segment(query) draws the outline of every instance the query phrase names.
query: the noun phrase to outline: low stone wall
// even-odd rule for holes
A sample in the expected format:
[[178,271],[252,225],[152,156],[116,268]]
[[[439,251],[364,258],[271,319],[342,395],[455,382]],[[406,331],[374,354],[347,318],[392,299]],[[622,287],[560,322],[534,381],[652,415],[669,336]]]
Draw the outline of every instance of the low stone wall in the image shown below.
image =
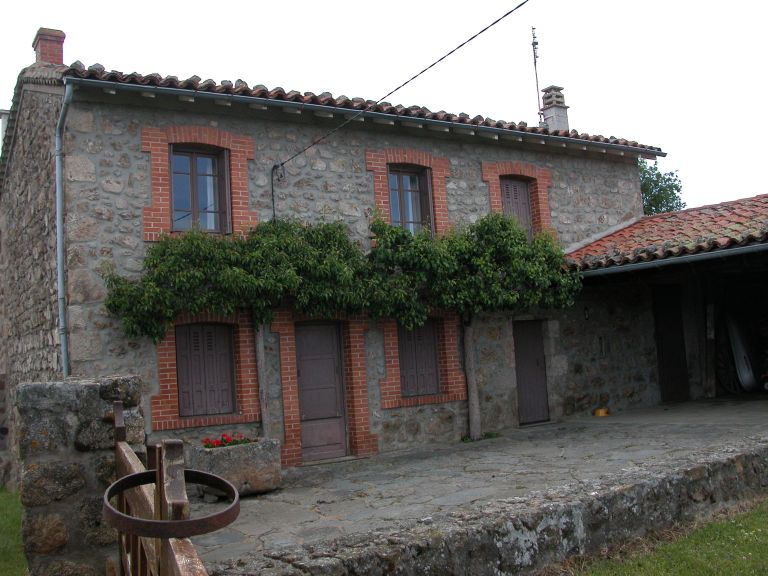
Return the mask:
[[575,555],[595,554],[605,547],[619,544],[655,529],[710,516],[717,510],[739,501],[768,493],[768,438],[751,438],[715,452],[692,453],[683,464],[648,465],[606,476],[596,481],[576,483],[528,496],[497,500],[474,508],[412,522],[399,529],[354,535],[317,545],[274,550],[233,560],[225,565],[212,567],[211,576],[256,574],[267,576],[302,574],[341,576],[380,574],[425,575],[463,574],[468,575],[530,574],[553,562]]
[[26,383],[18,385],[12,393],[13,414],[17,428],[16,451],[20,459],[20,495],[23,506],[22,540],[31,576],[90,576],[104,573],[107,559],[117,557],[116,532],[101,522],[102,494],[115,479],[113,423],[111,419],[113,400],[123,400],[128,440],[138,452],[144,448],[144,419],[140,406],[142,383],[138,377],[110,377],[97,380],[69,380],[62,382]]

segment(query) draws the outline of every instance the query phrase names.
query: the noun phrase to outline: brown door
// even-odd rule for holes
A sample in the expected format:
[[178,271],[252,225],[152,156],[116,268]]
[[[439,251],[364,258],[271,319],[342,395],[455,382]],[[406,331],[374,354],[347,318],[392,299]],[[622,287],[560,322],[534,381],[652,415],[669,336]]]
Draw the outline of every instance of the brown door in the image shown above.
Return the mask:
[[308,324],[295,326],[296,348],[303,460],[310,461],[345,456],[347,452],[345,413],[342,380],[342,368],[339,333],[337,324]]
[[517,385],[519,423],[523,425],[549,421],[549,412],[545,360],[541,325],[541,321],[519,321],[513,323]]
[[653,299],[656,343],[657,348],[658,374],[662,401],[666,402],[683,401],[689,399],[689,393],[687,365],[683,330],[680,287],[674,285],[654,286],[653,293]]

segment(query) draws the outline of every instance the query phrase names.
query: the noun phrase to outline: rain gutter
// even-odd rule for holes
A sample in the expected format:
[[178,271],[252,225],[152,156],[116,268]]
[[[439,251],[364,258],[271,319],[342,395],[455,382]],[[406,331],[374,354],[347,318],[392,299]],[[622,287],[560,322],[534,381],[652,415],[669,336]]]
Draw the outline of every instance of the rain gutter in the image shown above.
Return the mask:
[[670,257],[663,259],[640,263],[619,265],[604,268],[582,271],[581,275],[586,278],[603,276],[621,273],[660,268],[673,265],[685,263],[695,263],[708,260],[725,259],[734,256],[768,251],[768,243],[740,247],[680,256]]
[[653,157],[663,157],[667,154],[661,151],[618,144],[596,142],[561,136],[539,134],[492,127],[407,116],[343,108],[318,104],[304,103],[258,97],[208,92],[185,89],[132,84],[68,76],[64,80],[65,84],[111,91],[137,92],[147,95],[161,94],[185,98],[212,100],[220,104],[242,103],[257,109],[276,108],[294,112],[309,111],[324,117],[335,115],[346,117],[357,116],[392,125],[396,119],[402,126],[411,127],[427,126],[431,130],[469,135],[476,133],[483,136],[501,140],[556,145],[564,148],[571,147],[587,150],[599,149],[612,151],[622,155]]
[[67,321],[65,275],[64,217],[63,168],[63,133],[69,106],[73,97],[73,85],[65,82],[65,94],[55,133],[55,195],[56,215],[55,219],[56,225],[56,265],[58,300],[58,317],[62,370],[64,379],[70,375],[69,364],[69,343]]

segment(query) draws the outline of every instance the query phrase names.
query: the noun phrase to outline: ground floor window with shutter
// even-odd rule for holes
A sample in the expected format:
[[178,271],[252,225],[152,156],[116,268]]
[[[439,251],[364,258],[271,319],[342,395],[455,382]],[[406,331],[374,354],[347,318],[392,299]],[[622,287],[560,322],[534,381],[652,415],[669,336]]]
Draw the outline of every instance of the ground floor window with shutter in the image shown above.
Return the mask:
[[400,327],[398,333],[401,388],[403,398],[404,397],[440,394],[437,339],[435,321],[430,318],[423,326],[410,330]]
[[233,326],[224,324],[199,323],[176,326],[176,343],[179,408],[179,416],[194,416],[232,413],[235,409]]

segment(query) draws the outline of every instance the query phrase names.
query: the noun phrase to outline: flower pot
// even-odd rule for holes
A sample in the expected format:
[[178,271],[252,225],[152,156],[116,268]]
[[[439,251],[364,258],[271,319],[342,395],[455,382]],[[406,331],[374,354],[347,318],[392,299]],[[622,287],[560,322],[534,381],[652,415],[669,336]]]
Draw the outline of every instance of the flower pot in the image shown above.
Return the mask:
[[189,467],[218,475],[232,483],[238,491],[241,496],[267,492],[280,487],[281,478],[280,442],[274,439],[264,438],[258,438],[254,442],[213,448],[207,448],[195,446],[190,450],[189,459]]

